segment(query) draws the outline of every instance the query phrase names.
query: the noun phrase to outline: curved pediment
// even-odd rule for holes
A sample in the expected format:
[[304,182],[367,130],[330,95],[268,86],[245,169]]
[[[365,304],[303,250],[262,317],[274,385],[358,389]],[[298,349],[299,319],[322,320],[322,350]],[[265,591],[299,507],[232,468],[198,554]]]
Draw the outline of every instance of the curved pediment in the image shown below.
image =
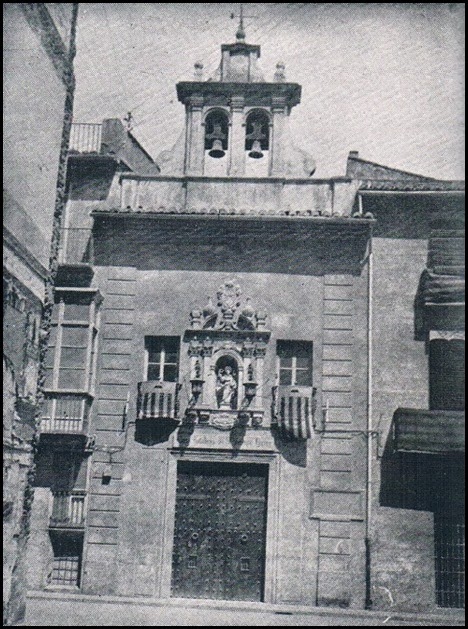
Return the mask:
[[250,297],[246,298],[243,304],[241,297],[242,292],[239,285],[233,280],[227,280],[218,290],[216,296],[216,306],[210,296],[204,308],[194,308],[190,314],[190,330],[206,330],[232,332],[265,331],[267,315],[264,311],[254,309],[250,302]]

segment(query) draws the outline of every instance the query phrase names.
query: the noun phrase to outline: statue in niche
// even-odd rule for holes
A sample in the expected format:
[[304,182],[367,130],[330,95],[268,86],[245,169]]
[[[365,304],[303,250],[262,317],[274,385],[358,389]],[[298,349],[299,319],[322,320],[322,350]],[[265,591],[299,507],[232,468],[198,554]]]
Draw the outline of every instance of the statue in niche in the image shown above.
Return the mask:
[[216,390],[218,405],[219,409],[233,409],[237,386],[237,382],[232,367],[227,364],[224,368],[220,368],[217,375]]

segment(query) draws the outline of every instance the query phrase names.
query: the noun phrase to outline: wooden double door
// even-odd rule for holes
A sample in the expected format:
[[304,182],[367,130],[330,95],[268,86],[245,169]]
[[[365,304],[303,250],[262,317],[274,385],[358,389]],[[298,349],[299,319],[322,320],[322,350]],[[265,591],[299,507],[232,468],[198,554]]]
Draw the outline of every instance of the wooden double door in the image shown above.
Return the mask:
[[178,467],[172,577],[172,596],[179,597],[234,600],[259,601],[263,600],[266,532],[268,466],[259,464],[228,463],[184,462],[178,461]]

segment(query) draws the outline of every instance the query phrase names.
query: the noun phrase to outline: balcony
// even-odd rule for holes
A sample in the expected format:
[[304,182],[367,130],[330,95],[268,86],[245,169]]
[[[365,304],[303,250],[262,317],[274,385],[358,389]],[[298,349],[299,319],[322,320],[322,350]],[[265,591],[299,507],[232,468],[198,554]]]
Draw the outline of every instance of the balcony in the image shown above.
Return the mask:
[[411,452],[437,454],[464,453],[464,426],[465,422],[464,411],[423,410],[419,409],[400,408],[395,411],[393,418],[393,442],[395,450],[401,452]]
[[102,123],[72,123],[69,146],[69,170],[83,174],[83,169],[87,172],[88,167],[93,170],[101,168],[108,169],[113,162],[115,168],[118,163],[125,165],[127,170],[138,172],[143,175],[158,175],[160,171],[158,166],[153,159],[124,125],[120,119],[104,119]]
[[73,123],[71,126],[71,130],[69,148],[70,153],[89,154],[99,154],[101,149],[102,131],[102,124],[98,123]]
[[180,423],[179,417],[179,402],[178,395],[180,387],[178,383],[154,381],[146,381],[138,383],[137,412],[135,438],[137,442],[147,445],[152,445],[165,442]]
[[88,440],[88,421],[91,399],[88,394],[79,394],[57,393],[47,392],[40,427],[40,442],[43,444],[47,443],[61,445],[78,445],[85,447]]
[[73,490],[71,491],[53,491],[53,497],[52,512],[50,517],[49,528],[54,530],[73,531],[83,531],[85,520],[85,506],[86,492],[83,490]]
[[179,405],[178,394],[180,387],[177,383],[156,381],[145,381],[138,384],[138,414],[136,418],[146,420],[170,420],[178,422],[178,417]]
[[273,387],[272,396],[272,412],[273,420],[285,435],[292,439],[297,439],[301,440],[310,438],[312,435],[313,417],[315,408],[315,400],[312,387],[296,386],[285,386]]

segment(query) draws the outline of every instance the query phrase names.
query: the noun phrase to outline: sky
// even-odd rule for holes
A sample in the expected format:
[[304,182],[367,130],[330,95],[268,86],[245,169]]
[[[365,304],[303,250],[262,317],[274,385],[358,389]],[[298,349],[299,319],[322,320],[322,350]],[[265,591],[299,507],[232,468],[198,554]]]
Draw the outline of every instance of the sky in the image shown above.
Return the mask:
[[[285,62],[287,81],[302,84],[302,102],[291,111],[290,126],[294,142],[313,156],[317,163],[316,178],[345,174],[347,154],[356,149],[362,158],[404,170],[442,179],[462,179],[464,175],[464,83],[464,4],[454,3],[245,3],[247,43],[261,45],[260,65],[266,80],[272,81],[277,61]],[[101,122],[105,117],[122,118],[131,110],[134,121],[133,133],[153,157],[173,145],[184,126],[184,107],[176,98],[177,81],[193,79],[193,64],[198,61],[203,62],[206,79],[212,75],[219,64],[221,44],[234,42],[238,22],[229,15],[239,13],[239,3],[82,3],[79,10],[75,70],[77,83],[74,116],[75,122]]]

